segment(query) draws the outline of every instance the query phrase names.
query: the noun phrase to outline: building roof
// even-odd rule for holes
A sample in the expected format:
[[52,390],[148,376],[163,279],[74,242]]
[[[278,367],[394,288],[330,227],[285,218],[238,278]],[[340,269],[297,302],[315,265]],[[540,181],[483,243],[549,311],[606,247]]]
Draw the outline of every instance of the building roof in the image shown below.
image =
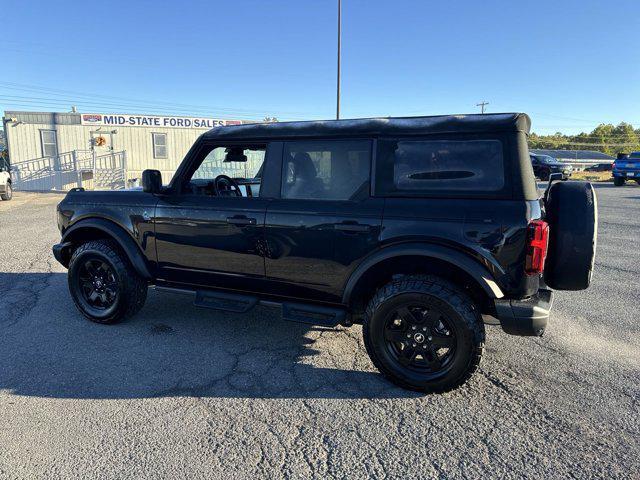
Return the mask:
[[542,149],[533,149],[529,151],[534,154],[547,155],[559,159],[574,160],[591,160],[614,161],[615,158],[602,152],[587,150],[564,150]]
[[205,138],[231,140],[263,139],[270,138],[298,138],[322,136],[387,135],[410,134],[457,133],[499,132],[506,131],[515,132],[520,131],[528,133],[530,128],[530,119],[525,113],[502,113],[494,114],[447,115],[439,116],[366,118],[362,119],[260,123],[231,126],[215,127],[204,134]]

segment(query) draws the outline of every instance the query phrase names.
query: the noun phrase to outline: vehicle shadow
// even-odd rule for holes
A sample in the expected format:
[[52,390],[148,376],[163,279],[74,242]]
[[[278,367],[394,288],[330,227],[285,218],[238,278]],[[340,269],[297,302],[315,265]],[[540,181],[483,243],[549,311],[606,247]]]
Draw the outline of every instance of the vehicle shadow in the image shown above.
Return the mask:
[[362,345],[360,327],[325,329],[282,321],[277,310],[259,307],[245,314],[232,314],[193,307],[191,297],[150,290],[147,304],[137,316],[117,325],[99,325],[84,319],[74,307],[68,292],[66,273],[0,273],[0,389],[17,395],[60,398],[91,399],[126,399],[185,396],[245,398],[407,398],[419,395],[395,387],[385,380],[372,366]]

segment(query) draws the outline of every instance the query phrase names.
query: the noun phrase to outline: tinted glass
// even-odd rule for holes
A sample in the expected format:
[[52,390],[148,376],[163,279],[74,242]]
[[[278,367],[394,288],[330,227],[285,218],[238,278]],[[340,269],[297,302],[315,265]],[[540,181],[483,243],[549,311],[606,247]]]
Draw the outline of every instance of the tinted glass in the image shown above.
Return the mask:
[[398,193],[447,192],[471,192],[480,193],[501,191],[505,186],[503,154],[503,144],[497,140],[398,140],[398,141],[381,141],[381,158],[383,163],[391,161],[393,165],[391,171],[394,182],[390,186],[388,180],[380,179],[387,185],[387,189]]
[[223,147],[216,147],[209,152],[192,176],[192,180],[213,180],[219,175],[226,175],[235,179],[251,179],[256,178],[264,161],[265,153],[265,149],[244,149],[243,153],[247,158],[247,162],[229,161],[225,162],[227,152],[227,148]]
[[367,197],[369,193],[370,163],[371,155],[371,142],[367,140],[347,141],[336,141],[290,142],[285,144],[282,177],[282,198],[330,200],[352,200]]

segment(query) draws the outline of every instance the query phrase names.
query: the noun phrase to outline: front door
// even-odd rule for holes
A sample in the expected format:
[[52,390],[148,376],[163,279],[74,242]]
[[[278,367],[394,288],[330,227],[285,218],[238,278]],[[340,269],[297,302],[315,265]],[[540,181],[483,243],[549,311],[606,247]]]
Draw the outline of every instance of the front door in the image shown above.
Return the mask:
[[265,159],[266,145],[214,145],[202,149],[192,167],[185,172],[172,193],[161,195],[156,209],[155,218],[159,277],[166,281],[237,289],[250,288],[252,280],[263,279],[265,274],[262,250],[267,199],[261,196],[262,166]]
[[267,278],[275,285],[280,284],[288,295],[339,303],[343,287],[352,271],[363,258],[377,248],[382,220],[383,199],[370,198],[371,140],[321,140],[285,142],[284,147],[280,198],[273,200],[267,207],[265,230],[267,248],[265,261]]

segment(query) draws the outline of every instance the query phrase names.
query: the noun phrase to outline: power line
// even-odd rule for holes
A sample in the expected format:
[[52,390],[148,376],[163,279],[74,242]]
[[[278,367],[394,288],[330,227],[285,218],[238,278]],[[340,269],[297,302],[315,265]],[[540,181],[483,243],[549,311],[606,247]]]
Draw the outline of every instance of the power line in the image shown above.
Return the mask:
[[[249,109],[235,108],[207,105],[198,105],[161,101],[154,100],[148,101],[117,96],[113,96],[101,94],[77,92],[68,90],[56,89],[45,87],[9,82],[4,82],[0,81],[0,87],[12,90],[19,90],[27,92],[39,92],[54,96],[71,95],[75,98],[82,97],[92,99],[98,98],[112,100],[118,100],[119,103],[126,102],[134,102],[137,104],[147,104],[151,106],[157,106],[176,107],[188,109],[202,109],[222,111],[240,112],[262,114],[264,113]],[[265,110],[272,112],[277,110],[277,114],[297,115],[307,117],[309,112],[280,111],[276,109],[266,108]]]

